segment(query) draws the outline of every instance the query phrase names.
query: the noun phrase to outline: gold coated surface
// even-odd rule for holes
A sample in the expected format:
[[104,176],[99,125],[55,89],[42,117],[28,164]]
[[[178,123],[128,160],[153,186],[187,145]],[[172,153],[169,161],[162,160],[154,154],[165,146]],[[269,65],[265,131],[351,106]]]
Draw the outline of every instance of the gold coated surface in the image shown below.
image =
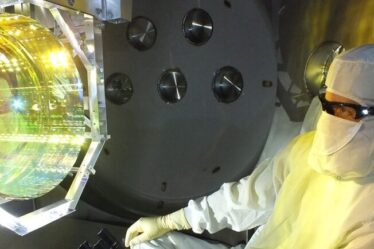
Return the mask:
[[61,182],[71,169],[76,160],[84,139],[84,117],[82,84],[70,53],[47,29],[34,20],[25,16],[6,14],[0,14],[0,194],[10,199],[24,199],[38,197],[48,192]]

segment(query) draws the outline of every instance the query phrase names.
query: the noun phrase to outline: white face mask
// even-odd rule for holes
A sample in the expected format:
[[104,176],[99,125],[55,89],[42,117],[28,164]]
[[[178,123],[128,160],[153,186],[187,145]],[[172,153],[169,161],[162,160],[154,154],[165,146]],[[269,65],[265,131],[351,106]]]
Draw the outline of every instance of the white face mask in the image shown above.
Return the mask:
[[373,165],[374,144],[372,139],[374,138],[374,120],[369,120],[357,122],[346,120],[323,112],[317,125],[317,129],[309,156],[309,164],[317,171],[334,175],[345,179],[365,176],[371,173]]
[[362,122],[356,122],[337,117],[329,114],[323,111],[317,125],[317,129],[314,140],[314,147],[317,153],[323,155],[330,155],[336,152],[342,148],[350,142],[357,133],[362,126]]

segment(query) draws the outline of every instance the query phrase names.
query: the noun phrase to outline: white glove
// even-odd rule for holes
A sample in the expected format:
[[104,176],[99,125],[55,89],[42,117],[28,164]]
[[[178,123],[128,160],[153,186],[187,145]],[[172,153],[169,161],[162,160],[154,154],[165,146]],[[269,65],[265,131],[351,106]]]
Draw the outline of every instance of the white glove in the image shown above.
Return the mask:
[[137,244],[157,238],[173,230],[186,230],[191,228],[191,227],[185,217],[184,210],[180,208],[180,210],[165,216],[140,218],[137,222],[130,226],[126,233],[125,242],[126,247],[132,247]]

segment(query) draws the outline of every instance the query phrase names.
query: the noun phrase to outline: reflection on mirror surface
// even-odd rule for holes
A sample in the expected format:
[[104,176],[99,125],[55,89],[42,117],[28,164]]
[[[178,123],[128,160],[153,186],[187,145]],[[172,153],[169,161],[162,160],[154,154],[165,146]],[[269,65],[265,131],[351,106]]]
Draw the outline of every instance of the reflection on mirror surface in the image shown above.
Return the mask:
[[43,195],[58,185],[71,169],[77,158],[81,145],[84,141],[84,117],[82,84],[75,66],[69,52],[49,31],[34,20],[20,15],[0,14],[0,196],[12,199],[22,199],[33,198]]

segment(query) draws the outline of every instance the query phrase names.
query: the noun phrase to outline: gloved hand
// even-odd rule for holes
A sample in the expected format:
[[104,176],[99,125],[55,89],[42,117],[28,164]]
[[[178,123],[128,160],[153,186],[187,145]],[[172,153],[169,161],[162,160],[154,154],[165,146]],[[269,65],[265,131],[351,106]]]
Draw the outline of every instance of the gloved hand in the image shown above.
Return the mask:
[[132,247],[137,244],[157,238],[171,231],[176,230],[186,230],[191,228],[191,227],[185,217],[183,208],[179,210],[166,216],[140,218],[137,222],[130,226],[126,233],[125,242],[125,247]]

